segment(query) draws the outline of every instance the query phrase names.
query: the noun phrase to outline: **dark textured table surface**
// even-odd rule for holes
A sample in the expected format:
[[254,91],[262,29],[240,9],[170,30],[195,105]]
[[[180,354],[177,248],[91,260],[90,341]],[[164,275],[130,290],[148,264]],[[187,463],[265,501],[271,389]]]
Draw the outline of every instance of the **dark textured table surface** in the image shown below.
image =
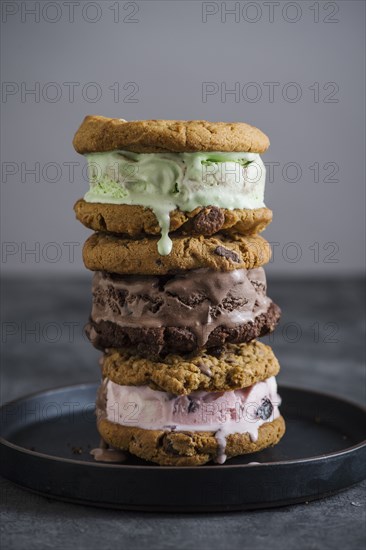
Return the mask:
[[[142,550],[187,549],[214,550],[248,548],[252,550],[293,548],[310,549],[360,548],[365,539],[365,482],[337,495],[313,503],[260,511],[186,515],[125,512],[98,509],[58,502],[28,493],[5,480],[1,480],[1,549],[61,548],[109,548],[116,543],[119,548]],[[99,377],[98,354],[85,339],[82,329],[88,315],[90,303],[90,278],[56,278],[50,276],[31,280],[13,278],[2,282],[2,356],[1,401],[7,401],[27,393],[51,387],[95,380]],[[359,280],[274,280],[269,281],[269,293],[283,308],[283,318],[275,334],[269,338],[282,367],[278,382],[334,393],[359,403],[365,403],[365,375],[364,364],[363,283]]]

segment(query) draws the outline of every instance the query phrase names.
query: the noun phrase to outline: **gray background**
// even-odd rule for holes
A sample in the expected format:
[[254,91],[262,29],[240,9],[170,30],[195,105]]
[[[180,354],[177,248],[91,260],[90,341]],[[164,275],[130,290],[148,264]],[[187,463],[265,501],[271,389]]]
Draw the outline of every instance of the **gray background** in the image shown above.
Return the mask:
[[[364,8],[364,1],[312,2],[280,2],[271,15],[269,6],[260,2],[240,2],[238,15],[225,15],[219,2],[211,2],[208,8],[195,1],[176,2],[160,1],[119,2],[119,14],[111,9],[117,2],[80,2],[74,6],[74,21],[64,2],[40,2],[39,22],[29,11],[36,2],[3,2],[2,45],[2,239],[2,269],[7,272],[82,273],[81,246],[89,232],[73,219],[72,203],[88,189],[82,174],[83,158],[74,152],[71,143],[74,132],[87,113],[130,119],[149,118],[205,118],[210,120],[247,121],[263,129],[273,142],[263,160],[276,163],[273,180],[267,183],[266,204],[274,210],[274,221],[264,235],[275,244],[274,256],[267,271],[290,275],[359,274],[364,264]],[[241,97],[218,92],[202,99],[203,82],[213,82],[215,88],[226,90],[239,86]],[[40,180],[25,171],[33,167],[39,162]],[[20,93],[39,86],[39,97]],[[319,182],[314,181],[314,163],[319,163]],[[66,163],[77,162],[73,179]],[[269,82],[275,82],[274,97],[269,97]],[[205,9],[218,10],[203,21]],[[74,88],[74,99],[69,94],[72,81]],[[227,8],[234,8],[235,2],[226,2]],[[331,174],[336,164],[339,168],[338,174]],[[318,23],[314,5],[319,6]],[[93,101],[97,90],[101,97]],[[295,93],[302,97],[294,102]],[[286,85],[294,81],[298,87]]]

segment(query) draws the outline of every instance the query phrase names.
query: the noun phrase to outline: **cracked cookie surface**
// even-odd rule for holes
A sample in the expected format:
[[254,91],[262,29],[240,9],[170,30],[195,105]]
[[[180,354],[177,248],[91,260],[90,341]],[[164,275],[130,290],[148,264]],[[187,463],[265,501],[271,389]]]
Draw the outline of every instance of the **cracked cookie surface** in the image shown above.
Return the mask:
[[139,356],[135,350],[115,349],[109,349],[102,359],[102,375],[120,385],[128,385],[132,386],[147,385],[152,389],[164,391],[177,395],[186,395],[198,390],[211,391],[230,391],[251,386],[255,383],[276,375],[279,371],[279,364],[270,347],[257,341],[246,344],[228,344],[219,355],[210,354],[209,349],[191,357],[185,357],[175,354],[170,354],[162,360],[153,360]]
[[262,131],[255,127],[242,122],[211,122],[203,120],[180,121],[176,120],[144,120],[128,121],[89,114],[84,120],[74,136],[73,144],[76,151],[82,154],[94,152],[104,152],[119,149],[138,153],[215,151],[230,152],[251,152],[262,153],[269,148],[269,139]]
[[172,237],[173,246],[170,254],[163,256],[159,254],[157,246],[159,239],[154,237],[133,240],[119,237],[112,234],[98,232],[88,238],[83,247],[83,258],[85,267],[93,271],[105,271],[118,274],[133,274],[162,275],[200,268],[208,268],[219,271],[229,271],[241,268],[250,269],[264,265],[270,260],[271,252],[269,243],[260,236],[245,236],[234,234],[229,236],[219,233],[207,238],[202,236],[192,237]]

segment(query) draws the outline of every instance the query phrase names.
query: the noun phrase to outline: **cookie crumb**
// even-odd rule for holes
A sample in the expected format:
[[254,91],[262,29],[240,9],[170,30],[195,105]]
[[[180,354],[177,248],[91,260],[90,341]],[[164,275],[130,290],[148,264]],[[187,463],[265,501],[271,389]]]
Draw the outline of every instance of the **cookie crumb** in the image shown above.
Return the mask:
[[73,454],[79,454],[79,455],[83,453],[83,451],[82,447],[72,446],[71,449]]

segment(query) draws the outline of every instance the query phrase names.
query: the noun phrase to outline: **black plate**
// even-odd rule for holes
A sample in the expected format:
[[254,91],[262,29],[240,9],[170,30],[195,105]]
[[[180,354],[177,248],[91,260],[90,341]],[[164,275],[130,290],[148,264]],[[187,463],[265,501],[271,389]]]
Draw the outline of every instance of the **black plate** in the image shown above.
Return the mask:
[[152,511],[221,511],[251,509],[284,505],[324,497],[359,482],[366,477],[365,410],[353,404],[332,396],[286,387],[279,388],[283,403],[281,410],[287,425],[286,435],[276,447],[254,454],[235,458],[222,465],[212,464],[195,468],[183,467],[162,467],[148,463],[131,456],[122,464],[96,463],[90,453],[91,449],[98,446],[99,438],[95,427],[94,404],[97,385],[89,384],[56,389],[26,397],[5,405],[0,409],[2,430],[0,442],[1,456],[0,474],[23,487],[50,497],[91,505],[115,508]]

